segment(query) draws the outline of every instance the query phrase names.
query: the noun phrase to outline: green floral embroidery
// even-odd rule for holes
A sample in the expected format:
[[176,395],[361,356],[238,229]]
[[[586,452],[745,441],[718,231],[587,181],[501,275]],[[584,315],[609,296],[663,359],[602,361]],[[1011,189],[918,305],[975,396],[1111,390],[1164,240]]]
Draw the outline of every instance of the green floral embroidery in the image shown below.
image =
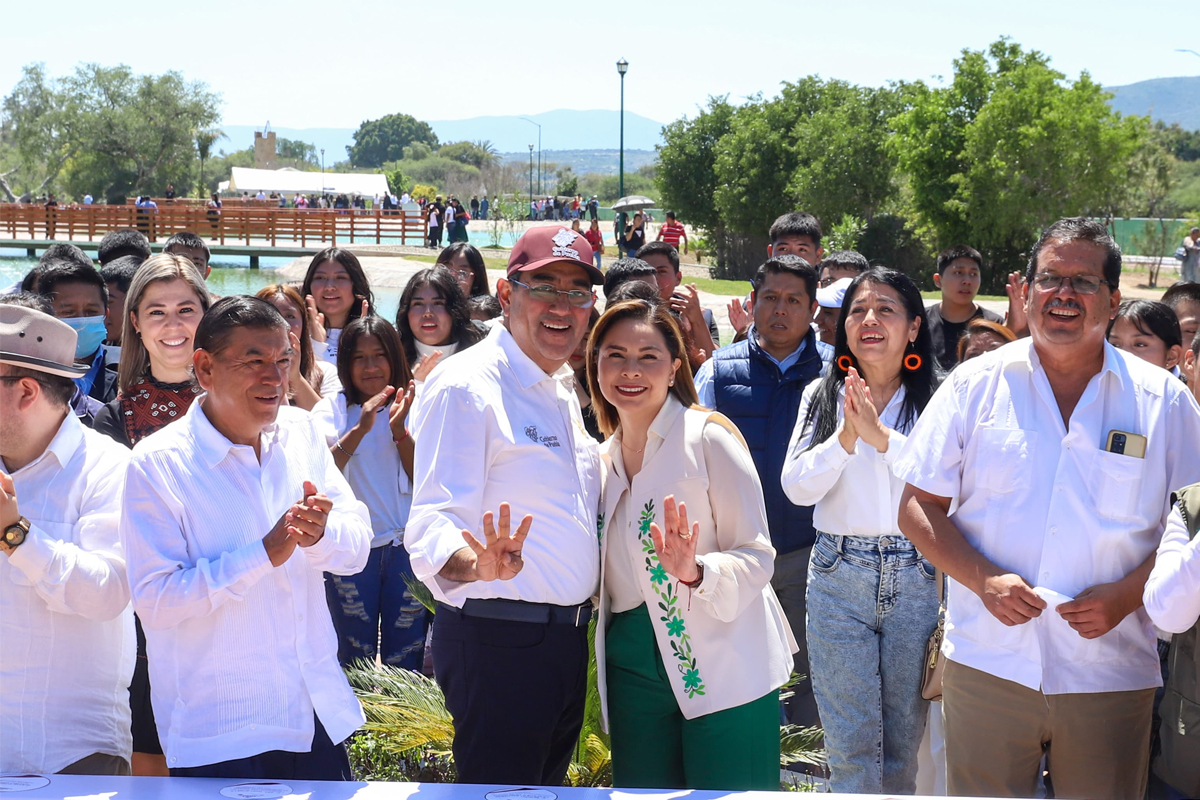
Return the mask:
[[672,653],[678,662],[677,667],[683,677],[684,686],[689,698],[706,695],[705,688],[692,649],[674,583],[669,577],[654,551],[654,547],[649,529],[655,518],[654,504],[651,499],[644,507],[639,520],[639,537],[645,557],[645,565],[652,582],[652,587],[659,598],[658,607],[663,613],[659,620],[666,624],[669,636],[674,637],[670,642]]
[[604,512],[598,512],[597,523],[597,532],[598,542],[602,542],[605,522],[605,517]]

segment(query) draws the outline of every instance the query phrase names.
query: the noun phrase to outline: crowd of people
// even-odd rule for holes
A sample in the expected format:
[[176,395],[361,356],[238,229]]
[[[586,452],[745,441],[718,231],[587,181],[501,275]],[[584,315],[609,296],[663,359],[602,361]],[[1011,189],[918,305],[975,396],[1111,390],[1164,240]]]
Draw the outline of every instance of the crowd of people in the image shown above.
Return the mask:
[[[1009,310],[1002,317],[976,303],[985,260],[966,244],[939,253],[934,279],[942,299],[927,307],[914,280],[851,251],[824,252],[819,221],[798,211],[778,218],[748,298],[729,303],[730,345],[679,267],[687,233],[672,215],[650,243],[636,214],[605,270],[598,224],[532,227],[518,240],[493,288],[479,251],[458,235],[405,286],[394,321],[378,316],[369,277],[352,252],[334,247],[315,254],[302,281],[217,299],[207,290],[208,246],[191,232],[174,235],[156,256],[138,230],[111,232],[98,247],[99,268],[74,245],[55,244],[0,304],[0,772],[161,775],[286,780],[352,780],[345,743],[365,721],[343,669],[361,661],[434,674],[454,722],[453,765],[462,783],[561,786],[576,749],[589,688],[589,624],[594,619],[597,683],[616,787],[743,790],[780,788],[780,722],[823,728],[828,786],[840,792],[1112,798],[1185,797],[1199,794],[1200,442],[1200,283],[1179,281],[1159,301],[1121,300],[1121,252],[1103,225],[1082,218],[1055,221],[1033,245],[1025,272],[1008,275]],[[431,232],[470,212],[439,198],[425,205]],[[432,613],[413,596],[410,580],[424,583],[437,605]]]

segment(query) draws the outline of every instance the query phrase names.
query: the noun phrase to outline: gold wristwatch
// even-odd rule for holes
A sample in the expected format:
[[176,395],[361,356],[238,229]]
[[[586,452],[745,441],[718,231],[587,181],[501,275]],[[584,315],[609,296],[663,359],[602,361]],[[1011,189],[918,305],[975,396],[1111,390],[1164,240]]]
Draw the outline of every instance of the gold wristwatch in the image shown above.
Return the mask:
[[22,515],[17,522],[4,528],[2,536],[2,541],[4,546],[7,551],[13,550],[25,541],[31,526],[29,520]]

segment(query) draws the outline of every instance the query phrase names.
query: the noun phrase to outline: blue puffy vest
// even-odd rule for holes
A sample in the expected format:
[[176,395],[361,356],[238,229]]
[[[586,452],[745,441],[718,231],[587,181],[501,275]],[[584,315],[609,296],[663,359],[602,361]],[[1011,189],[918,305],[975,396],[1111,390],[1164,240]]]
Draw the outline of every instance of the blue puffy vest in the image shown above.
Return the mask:
[[713,354],[713,384],[716,409],[734,422],[747,442],[762,483],[771,540],[778,554],[784,554],[813,544],[815,540],[812,506],[795,506],[784,494],[781,483],[781,474],[804,390],[809,383],[820,375],[824,366],[823,351],[832,352],[832,348],[818,342],[812,329],[806,336],[804,349],[798,361],[782,375],[778,365],[759,347],[755,333],[752,329],[745,340],[716,350]]

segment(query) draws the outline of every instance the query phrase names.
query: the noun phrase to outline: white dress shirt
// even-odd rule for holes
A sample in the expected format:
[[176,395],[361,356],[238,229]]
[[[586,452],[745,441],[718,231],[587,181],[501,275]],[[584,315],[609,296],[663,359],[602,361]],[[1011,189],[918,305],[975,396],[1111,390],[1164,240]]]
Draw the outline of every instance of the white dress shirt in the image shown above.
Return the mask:
[[[805,427],[805,421],[822,381],[818,380],[808,386],[804,392],[781,477],[784,492],[794,504],[814,506],[813,519],[815,529],[829,534],[868,537],[899,536],[898,517],[900,499],[906,483],[892,475],[891,466],[908,439],[899,429],[906,392],[901,385],[879,416],[882,424],[890,429],[887,450],[882,454],[861,439],[855,441],[854,453],[849,453],[843,448],[836,433],[809,450],[814,426]],[[844,417],[844,385],[840,390],[837,411],[839,424]]]
[[[372,548],[391,544],[402,538],[409,515],[412,497],[411,483],[403,468],[388,422],[389,406],[384,406],[377,413],[375,421],[349,459],[343,472],[354,494],[368,508],[373,532]],[[323,398],[312,410],[313,421],[328,447],[332,447],[361,420],[362,404],[348,406],[345,392],[338,392],[335,396]]]
[[69,412],[43,455],[12,474],[20,513],[32,523],[28,537],[8,556],[0,555],[0,772],[56,772],[89,755],[102,753],[130,759],[132,746],[128,689],[133,671],[136,646],[124,555],[117,532],[123,478],[130,451],[108,438],[87,429]]
[[[260,437],[261,462],[250,446],[232,444],[206,418],[201,395],[181,420],[140,441],[133,451],[127,475],[121,537],[128,553],[133,602],[146,634],[153,707],[169,767],[183,768],[247,757],[271,750],[309,752],[314,736],[314,710],[334,743],[342,741],[363,722],[363,713],[337,661],[337,640],[326,602],[323,573],[357,574],[367,561],[371,536],[367,509],[355,498],[306,412],[286,406]],[[322,539],[310,547],[297,548],[283,565],[273,568],[261,540],[293,503],[300,499],[307,479],[334,502]]]
[[[943,653],[954,661],[1048,694],[1141,690],[1162,685],[1155,631],[1144,608],[1128,616],[1106,635],[1088,641],[1067,626],[1052,606],[1090,587],[1123,579],[1154,553],[1170,512],[1169,491],[1200,480],[1200,411],[1184,385],[1165,371],[1104,343],[1104,365],[1086,386],[1066,426],[1031,340],[1024,338],[958,366],[946,379],[918,421],[893,468],[897,476],[920,489],[953,500],[951,520],[972,546],[1001,568],[1018,574],[1054,603],[1035,620],[1009,628],[994,617],[973,592],[953,581],[948,584],[948,612]],[[1140,434],[1148,438],[1144,459],[1104,451],[1111,430]]]
[[[436,598],[459,608],[467,598],[501,598],[570,606],[584,603],[596,592],[599,576],[597,521],[600,485],[599,447],[584,429],[572,371],[566,364],[551,375],[542,370],[521,349],[505,327],[495,327],[483,341],[439,365],[426,382],[413,427],[415,438],[413,506],[404,539],[415,575],[428,585]],[[513,580],[462,583],[437,576],[449,558],[465,545],[461,532],[466,529],[483,540],[482,515],[489,510],[497,517],[501,501],[510,503],[513,531],[526,513],[535,518],[523,548],[523,569]]]
[[1179,508],[1174,508],[1171,513],[1157,551],[1156,561],[1145,587],[1143,598],[1146,612],[1157,627],[1169,633],[1183,633],[1195,625],[1200,617],[1200,536],[1190,539]]

